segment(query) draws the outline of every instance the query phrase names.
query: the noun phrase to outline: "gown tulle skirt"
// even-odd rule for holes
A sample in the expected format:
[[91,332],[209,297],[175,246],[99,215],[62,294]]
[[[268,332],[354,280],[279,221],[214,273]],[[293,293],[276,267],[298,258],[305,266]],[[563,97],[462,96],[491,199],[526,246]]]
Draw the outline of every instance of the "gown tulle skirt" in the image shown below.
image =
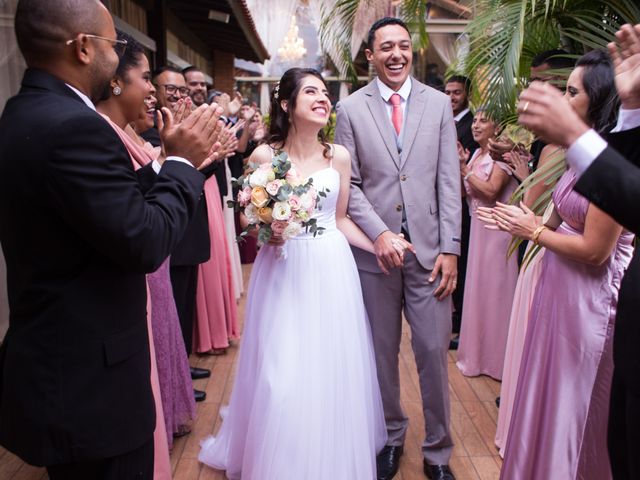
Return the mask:
[[376,454],[386,443],[386,431],[375,366],[374,354],[356,266],[345,237],[334,227],[316,238],[305,236],[289,240],[283,248],[267,245],[261,248],[253,268],[248,294],[244,331],[235,382],[228,410],[217,435],[203,440],[199,460],[217,469],[225,470],[229,479],[263,480],[372,480],[376,478]]

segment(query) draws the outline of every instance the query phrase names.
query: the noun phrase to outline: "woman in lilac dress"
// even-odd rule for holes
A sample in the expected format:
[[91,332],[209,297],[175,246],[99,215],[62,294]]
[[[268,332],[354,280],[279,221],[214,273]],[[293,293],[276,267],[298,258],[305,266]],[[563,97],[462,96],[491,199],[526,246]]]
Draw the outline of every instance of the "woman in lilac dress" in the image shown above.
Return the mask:
[[[568,169],[556,186],[553,196],[556,216],[545,226],[526,208],[499,206],[492,211],[493,217],[500,228],[544,246],[546,250],[531,310],[501,478],[505,480],[520,479],[589,479],[606,480],[611,478],[606,439],[610,388],[612,372],[612,338],[619,284],[631,257],[633,235],[625,231],[608,216],[573,190],[577,175]],[[609,131],[614,124],[618,105],[611,62],[605,52],[595,51],[582,56],[569,78],[565,96],[584,121],[601,133]]]
[[[487,231],[482,222],[472,214],[466,279],[457,366],[465,376],[487,375],[499,380],[502,374],[512,301],[518,276],[517,259],[515,255],[507,258],[508,246],[511,238],[507,233]],[[507,165],[502,162],[495,162],[489,154],[488,145],[489,139],[495,138],[498,126],[483,110],[477,110],[473,121],[472,130],[474,140],[480,145],[467,165],[468,153],[459,148],[462,175],[470,212],[474,212],[480,206],[494,206],[496,201],[507,202],[517,185]]]

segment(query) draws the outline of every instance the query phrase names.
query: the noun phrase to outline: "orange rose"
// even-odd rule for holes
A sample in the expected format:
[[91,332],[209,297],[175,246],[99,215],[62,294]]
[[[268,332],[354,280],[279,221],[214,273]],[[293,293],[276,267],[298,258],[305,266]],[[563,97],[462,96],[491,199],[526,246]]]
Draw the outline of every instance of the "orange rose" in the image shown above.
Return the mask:
[[273,220],[272,213],[272,208],[267,207],[263,207],[258,209],[258,214],[260,221],[267,224],[271,224]]
[[266,206],[269,202],[270,198],[268,193],[265,188],[261,186],[256,186],[258,187],[254,187],[251,193],[251,202],[255,207],[259,209]]

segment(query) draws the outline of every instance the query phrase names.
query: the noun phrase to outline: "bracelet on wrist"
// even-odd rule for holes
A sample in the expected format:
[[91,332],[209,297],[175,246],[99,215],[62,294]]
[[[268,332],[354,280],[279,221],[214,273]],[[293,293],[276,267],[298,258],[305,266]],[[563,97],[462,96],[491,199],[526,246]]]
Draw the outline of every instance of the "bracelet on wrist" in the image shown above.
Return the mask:
[[545,226],[547,225],[541,225],[535,229],[532,235],[532,240],[535,245],[539,245],[539,238],[541,234],[543,231],[548,229],[549,228]]

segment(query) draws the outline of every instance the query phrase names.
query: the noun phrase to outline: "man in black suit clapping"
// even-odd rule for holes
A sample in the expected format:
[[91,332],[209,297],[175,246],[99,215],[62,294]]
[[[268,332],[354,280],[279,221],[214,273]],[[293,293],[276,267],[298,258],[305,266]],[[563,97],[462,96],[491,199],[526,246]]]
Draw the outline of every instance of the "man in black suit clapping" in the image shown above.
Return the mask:
[[[470,151],[470,159],[478,145],[473,138],[471,128],[474,116],[469,107],[469,98],[471,90],[471,81],[465,76],[456,75],[449,78],[446,83],[444,93],[450,96],[458,140],[464,149]],[[458,263],[458,285],[452,296],[453,304],[455,310],[452,315],[452,332],[458,334],[460,331],[465,283],[468,248],[470,232],[470,216],[467,204],[463,197],[462,205],[461,252]],[[456,335],[450,342],[450,349],[457,349],[460,335]]]
[[97,0],[19,0],[15,18],[16,38],[28,65],[19,94],[9,100],[0,120],[0,239],[6,259],[11,323],[0,352],[0,443],[30,464],[46,466],[51,479],[151,479],[153,475],[153,437],[155,414],[150,382],[150,362],[145,273],[156,270],[180,241],[201,194],[205,177],[195,167],[202,166],[214,141],[219,110],[204,105],[177,126],[166,111],[160,129],[168,156],[153,187],[144,195],[129,156],[114,130],[95,110],[94,105],[108,86],[119,62],[116,50],[120,46],[109,11]]

